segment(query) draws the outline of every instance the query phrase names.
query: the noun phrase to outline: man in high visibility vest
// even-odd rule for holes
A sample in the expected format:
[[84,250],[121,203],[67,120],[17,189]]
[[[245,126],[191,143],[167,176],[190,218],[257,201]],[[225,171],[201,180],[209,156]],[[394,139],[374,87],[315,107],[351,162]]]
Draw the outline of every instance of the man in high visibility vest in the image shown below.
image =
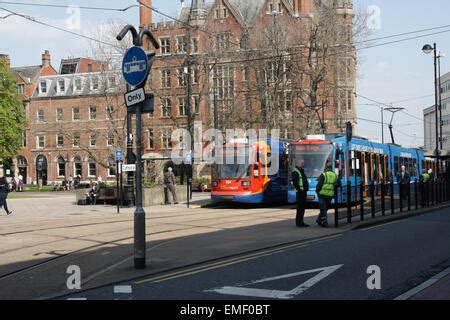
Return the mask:
[[431,177],[427,170],[425,169],[424,168],[421,177],[420,175],[419,182],[419,190],[421,197],[421,206],[424,207],[426,206],[428,195],[428,183],[431,179]]
[[331,200],[335,197],[336,186],[340,186],[340,180],[338,176],[332,171],[332,167],[331,163],[327,163],[325,172],[318,178],[318,183],[316,189],[317,194],[319,198],[320,213],[318,218],[316,221],[318,225],[325,228],[329,227],[327,220],[327,211],[331,204]]
[[296,226],[302,228],[306,227],[310,226],[304,223],[304,218],[306,203],[307,193],[309,189],[308,179],[307,178],[304,171],[305,161],[303,160],[299,160],[294,169],[292,173],[292,183],[296,192],[297,211],[296,212]]

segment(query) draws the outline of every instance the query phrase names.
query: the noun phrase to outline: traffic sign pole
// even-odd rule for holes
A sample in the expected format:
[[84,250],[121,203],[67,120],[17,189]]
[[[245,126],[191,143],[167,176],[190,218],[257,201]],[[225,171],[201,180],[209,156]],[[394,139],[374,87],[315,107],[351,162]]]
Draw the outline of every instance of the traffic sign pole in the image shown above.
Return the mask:
[[[117,40],[121,41],[129,31],[132,33],[134,46],[128,50],[123,59],[122,68],[124,78],[128,85],[132,87],[137,87],[135,91],[126,93],[125,99],[128,106],[135,105],[136,113],[136,142],[137,146],[136,163],[136,194],[137,198],[136,209],[134,216],[134,265],[136,269],[144,269],[146,265],[146,247],[145,224],[145,212],[142,206],[142,110],[146,97],[144,90],[150,70],[151,65],[148,58],[152,59],[155,55],[155,53],[147,55],[142,48],[144,35],[148,38],[155,48],[159,49],[159,44],[148,29],[141,29],[138,34],[137,30],[131,25],[126,25],[117,36]],[[131,125],[131,113],[129,109],[127,115],[128,129]],[[128,139],[131,139],[129,134]],[[128,142],[127,147],[130,147]]]

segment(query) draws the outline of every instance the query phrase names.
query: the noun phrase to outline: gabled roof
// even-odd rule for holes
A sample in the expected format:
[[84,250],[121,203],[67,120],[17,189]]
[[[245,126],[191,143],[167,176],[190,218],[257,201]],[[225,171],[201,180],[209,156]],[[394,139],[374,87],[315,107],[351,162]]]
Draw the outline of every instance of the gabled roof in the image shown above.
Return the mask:
[[236,11],[240,16],[244,23],[248,26],[252,25],[258,16],[265,4],[267,0],[227,0],[230,4]]
[[21,77],[24,81],[31,82],[39,75],[42,68],[42,66],[29,66],[25,67],[17,67],[11,68],[11,71],[15,78],[16,77]]

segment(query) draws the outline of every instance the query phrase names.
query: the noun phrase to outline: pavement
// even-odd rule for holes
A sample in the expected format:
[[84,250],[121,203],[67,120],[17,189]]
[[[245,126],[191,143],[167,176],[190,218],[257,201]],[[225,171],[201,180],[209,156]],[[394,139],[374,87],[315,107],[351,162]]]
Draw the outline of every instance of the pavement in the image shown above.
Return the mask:
[[[81,268],[82,290],[154,275],[158,275],[246,254],[290,244],[295,244],[341,234],[359,225],[357,216],[353,225],[343,224],[338,228],[323,229],[314,224],[318,211],[315,207],[307,210],[305,221],[312,226],[306,229],[295,228],[295,209],[291,207],[214,207],[202,208],[209,200],[209,194],[194,193],[193,205],[188,209],[185,203],[169,206],[158,206],[146,208],[147,266],[146,270],[136,270],[133,266],[133,208],[122,209],[118,215],[114,206],[75,206],[75,195],[69,193],[49,193],[35,198],[10,200],[9,205],[15,212],[13,216],[0,216],[0,299],[49,299],[74,292],[67,289],[68,267],[75,265]],[[389,217],[379,217],[370,223],[380,223]],[[333,225],[333,216],[330,209],[329,222]]]

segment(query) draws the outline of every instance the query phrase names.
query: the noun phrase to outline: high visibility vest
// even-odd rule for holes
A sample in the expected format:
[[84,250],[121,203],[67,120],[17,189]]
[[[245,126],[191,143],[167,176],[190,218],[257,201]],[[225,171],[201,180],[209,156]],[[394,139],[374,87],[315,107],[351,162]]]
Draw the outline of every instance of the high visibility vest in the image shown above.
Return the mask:
[[427,173],[425,173],[421,176],[423,176],[423,182],[425,183],[431,180],[429,179],[431,178],[429,174]]
[[322,174],[325,178],[323,186],[320,192],[319,191],[319,195],[326,197],[330,197],[331,198],[335,196],[335,182],[336,184],[338,178],[336,174],[334,172],[328,171]]
[[[296,167],[293,171],[297,173],[299,177],[299,182],[300,190],[303,191],[304,191],[303,178],[302,173],[301,175],[300,169],[299,171]],[[294,186],[295,192],[299,192],[299,191],[295,186],[294,184]]]

